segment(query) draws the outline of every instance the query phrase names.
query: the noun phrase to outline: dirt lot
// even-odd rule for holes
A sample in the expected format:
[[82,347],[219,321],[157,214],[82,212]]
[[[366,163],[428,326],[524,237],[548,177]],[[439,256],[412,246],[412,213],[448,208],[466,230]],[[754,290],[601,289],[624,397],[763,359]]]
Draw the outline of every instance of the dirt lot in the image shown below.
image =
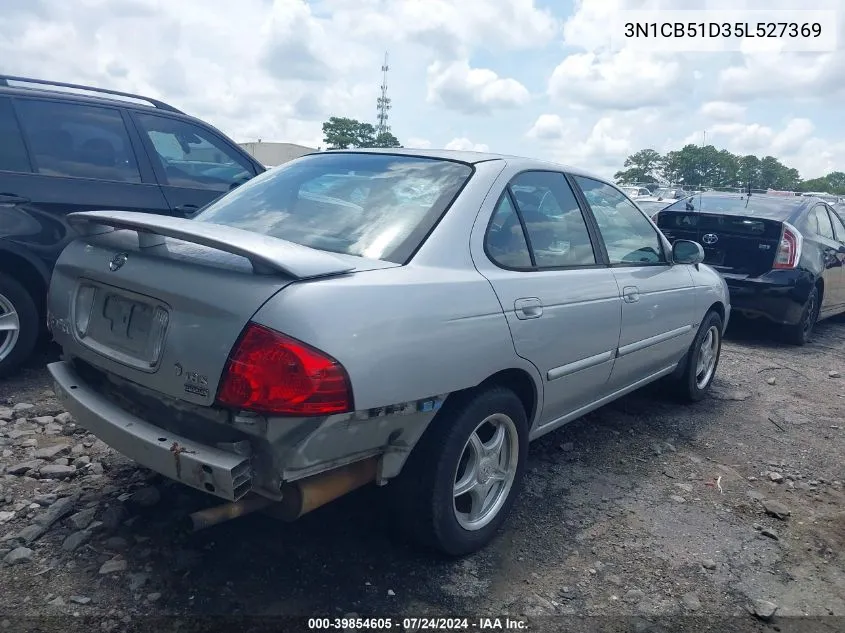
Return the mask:
[[[692,407],[680,406],[662,397],[659,386],[636,394],[575,422],[533,445],[524,492],[505,530],[489,549],[461,561],[443,561],[413,550],[395,538],[379,505],[379,489],[363,490],[289,525],[256,514],[189,537],[178,531],[179,518],[210,501],[137,468],[60,415],[41,358],[17,378],[0,384],[0,473],[0,590],[0,628],[24,631],[24,622],[54,623],[56,630],[163,630],[173,619],[151,626],[148,615],[181,615],[184,632],[191,616],[361,615],[366,616],[441,614],[636,616],[634,630],[646,632],[648,619],[703,615],[725,619],[727,630],[788,629],[791,616],[819,616],[826,632],[845,628],[845,378],[845,324],[823,322],[812,345],[798,349],[774,343],[760,327],[739,324],[726,343],[712,397]],[[575,630],[574,620],[557,619],[548,630]],[[776,605],[776,615],[768,625],[748,611],[766,617]],[[709,622],[700,616],[684,622]]]

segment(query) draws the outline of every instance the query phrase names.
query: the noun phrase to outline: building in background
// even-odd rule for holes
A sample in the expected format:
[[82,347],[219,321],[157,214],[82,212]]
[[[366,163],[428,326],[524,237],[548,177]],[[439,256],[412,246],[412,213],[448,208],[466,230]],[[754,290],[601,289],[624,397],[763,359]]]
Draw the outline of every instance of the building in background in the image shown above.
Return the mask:
[[318,149],[291,143],[273,142],[263,142],[259,140],[256,142],[251,142],[239,143],[240,146],[262,164],[268,167],[277,166],[304,155],[318,151]]

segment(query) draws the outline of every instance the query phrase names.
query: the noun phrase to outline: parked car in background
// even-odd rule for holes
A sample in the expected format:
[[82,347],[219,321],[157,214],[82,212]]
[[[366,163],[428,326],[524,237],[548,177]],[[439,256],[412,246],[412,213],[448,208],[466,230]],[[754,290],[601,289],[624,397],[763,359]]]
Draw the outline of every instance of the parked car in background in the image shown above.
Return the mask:
[[64,218],[68,213],[96,209],[116,209],[187,217],[222,194],[265,170],[235,143],[213,127],[162,102],[137,95],[72,84],[0,75],[0,375],[8,374],[30,355],[43,329],[46,291],[55,259],[75,234]]
[[123,453],[170,478],[234,503],[280,502],[282,515],[294,518],[367,482],[386,483],[397,508],[393,514],[416,541],[455,556],[477,550],[491,539],[513,505],[525,467],[529,441],[661,377],[685,400],[700,400],[712,384],[730,311],[726,284],[703,260],[701,245],[677,239],[672,248],[650,220],[620,190],[587,172],[546,162],[471,152],[393,149],[322,152],[299,158],[268,171],[208,206],[193,219],[110,211],[69,215],[83,236],[63,250],[50,289],[49,322],[64,359],[49,366],[61,402],[80,424]]
[[651,196],[651,192],[645,187],[633,186],[624,186],[620,189],[630,198],[635,199]]
[[652,193],[652,197],[653,197],[659,200],[666,200],[679,199],[688,194],[681,188],[660,188]]
[[638,207],[652,219],[656,224],[657,220],[657,216],[660,211],[674,202],[671,200],[658,199],[653,197],[643,197],[635,200]]
[[734,194],[711,192],[676,202],[659,213],[657,223],[668,239],[698,240],[704,247],[706,261],[723,275],[730,289],[733,310],[749,317],[762,317],[781,325],[786,340],[801,346],[809,341],[817,320],[845,312],[845,222],[826,202],[816,198]]

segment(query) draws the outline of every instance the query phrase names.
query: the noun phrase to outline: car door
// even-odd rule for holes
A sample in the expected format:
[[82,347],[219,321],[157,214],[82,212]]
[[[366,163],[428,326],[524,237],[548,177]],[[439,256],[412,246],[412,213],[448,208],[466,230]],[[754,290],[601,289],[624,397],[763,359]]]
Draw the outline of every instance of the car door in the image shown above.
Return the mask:
[[528,171],[516,175],[501,194],[484,236],[484,255],[477,258],[476,267],[490,282],[499,299],[509,324],[516,353],[536,365],[544,380],[544,402],[540,417],[540,427],[552,424],[605,395],[617,345],[621,316],[619,292],[613,275],[594,246],[597,239],[563,173],[551,171]]
[[839,251],[845,247],[845,227],[837,214],[825,204],[818,204],[811,211],[812,216],[810,220],[811,227],[817,230],[817,239],[822,246],[825,269],[824,274],[825,291],[823,299],[822,312],[826,314],[838,313],[845,310],[845,253]]
[[132,116],[153,164],[154,170],[173,214],[181,216],[190,216],[202,207],[256,175],[258,170],[242,151],[209,128],[178,118],[160,114],[134,111]]
[[0,99],[6,117],[12,112],[20,125],[30,163],[27,170],[13,170],[3,174],[4,215],[12,234],[3,236],[7,244],[32,254],[49,270],[74,233],[64,219],[69,212],[106,209],[167,213],[168,207],[148,162],[140,161],[135,151],[138,139],[133,143],[122,109],[60,100],[14,97],[12,101]]
[[697,313],[695,288],[688,265],[672,265],[664,240],[642,212],[613,186],[591,178],[573,176],[594,215],[611,268],[622,296],[621,331],[617,355],[610,381],[612,389],[625,388],[673,366],[682,357],[694,338],[701,315]]

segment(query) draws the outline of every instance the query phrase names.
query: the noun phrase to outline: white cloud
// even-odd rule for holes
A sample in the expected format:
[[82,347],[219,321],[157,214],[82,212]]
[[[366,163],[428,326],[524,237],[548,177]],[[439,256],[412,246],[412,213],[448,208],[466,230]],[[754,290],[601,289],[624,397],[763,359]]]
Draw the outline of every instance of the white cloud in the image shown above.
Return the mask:
[[404,147],[414,149],[428,149],[432,147],[432,143],[428,140],[422,138],[412,137],[403,143]]
[[713,127],[712,134],[723,141],[728,149],[744,154],[755,154],[766,153],[778,156],[794,155],[800,153],[807,141],[811,139],[814,128],[812,122],[804,118],[796,118],[788,121],[782,130],[778,131],[771,127],[755,123],[751,124],[720,124]]
[[665,102],[668,94],[678,89],[685,77],[680,63],[674,59],[646,53],[637,53],[624,49],[616,53],[584,53],[569,55],[554,70],[549,81],[549,94],[557,104],[578,103],[594,107],[627,110]]
[[553,114],[542,114],[537,119],[527,134],[528,137],[543,141],[554,141],[563,139],[567,132],[567,125],[559,115]]
[[700,109],[700,112],[703,116],[716,121],[735,121],[743,118],[746,108],[738,104],[722,101],[713,101],[704,103]]
[[490,152],[490,147],[486,144],[481,144],[473,143],[470,139],[463,137],[455,138],[446,144],[445,149],[450,150],[486,152]]
[[333,11],[336,21],[350,34],[368,41],[378,41],[387,44],[410,42],[423,45],[439,53],[442,58],[449,59],[460,58],[476,47],[494,51],[528,49],[544,46],[554,38],[559,28],[558,21],[549,10],[537,8],[534,0],[498,0],[494,3],[483,0],[372,0],[323,0],[327,9]]
[[450,109],[470,114],[479,113],[488,113],[495,109],[518,107],[528,102],[530,98],[529,92],[520,82],[510,78],[501,78],[490,69],[471,68],[466,61],[458,61],[446,64],[435,60],[428,68],[428,101],[442,105]]

